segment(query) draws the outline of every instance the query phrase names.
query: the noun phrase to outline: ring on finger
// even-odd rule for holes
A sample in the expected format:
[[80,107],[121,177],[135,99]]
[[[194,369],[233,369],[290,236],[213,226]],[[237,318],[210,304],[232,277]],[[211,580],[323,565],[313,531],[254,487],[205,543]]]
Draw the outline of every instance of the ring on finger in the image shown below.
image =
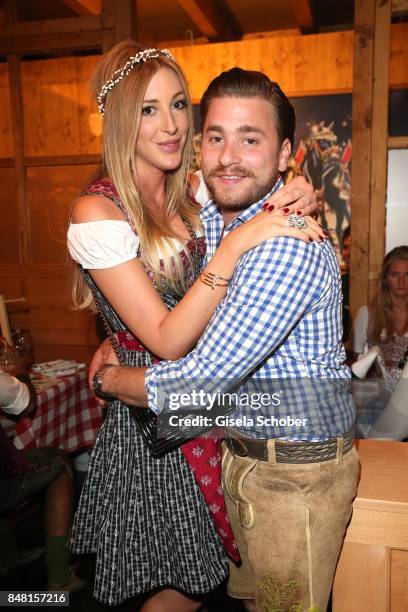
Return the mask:
[[287,219],[289,228],[290,227],[295,227],[302,230],[307,229],[308,225],[304,217],[300,216],[296,214],[291,214]]

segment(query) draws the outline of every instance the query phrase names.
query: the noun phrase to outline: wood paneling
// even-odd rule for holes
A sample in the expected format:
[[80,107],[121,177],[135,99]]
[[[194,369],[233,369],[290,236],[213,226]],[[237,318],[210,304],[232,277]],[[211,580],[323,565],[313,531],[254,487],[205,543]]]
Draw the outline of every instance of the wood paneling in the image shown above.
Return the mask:
[[[286,93],[290,96],[350,92],[352,87],[353,32],[340,32],[331,34],[248,40],[238,42],[177,48],[173,50],[186,73],[191,87],[193,100],[198,102],[209,81],[222,70],[237,64],[250,69],[260,69],[279,82]],[[24,62],[22,71],[25,117],[25,156],[82,155],[99,153],[101,123],[94,103],[89,92],[89,78],[100,58],[96,57],[70,58]],[[408,53],[408,24],[393,25],[391,41],[390,78],[391,86],[408,85],[408,62],[402,60]],[[5,150],[4,157],[10,157],[10,151]],[[0,119],[3,125],[3,112]],[[4,130],[8,122],[4,121]]]
[[391,88],[405,88],[408,84],[408,63],[407,59],[408,55],[408,24],[405,23],[391,25],[390,48],[389,83]]
[[390,586],[391,598],[390,604],[392,612],[408,612],[408,551],[394,550],[391,553],[391,582]]
[[26,190],[24,164],[24,135],[21,127],[24,121],[24,116],[23,101],[21,87],[21,60],[19,56],[15,54],[8,55],[9,79],[11,118],[11,122],[13,137],[15,165],[16,185],[16,204],[18,211],[18,233],[19,261],[22,263],[27,263],[29,246],[28,223],[26,203]]
[[22,71],[23,94],[25,113],[24,121],[25,149],[25,156],[40,156],[98,154],[100,150],[101,121],[95,103],[92,99],[89,87],[89,79],[99,59],[99,57],[70,58],[23,62]]
[[293,12],[292,3],[288,1],[282,2],[278,0],[225,0],[240,25],[243,32],[247,33],[250,32],[259,31],[261,28],[267,30],[291,28],[297,25],[296,17]]
[[[198,102],[209,81],[223,70],[239,64],[243,68],[263,71],[279,83],[287,95],[294,96],[351,92],[353,80],[353,43],[354,35],[352,31],[304,36],[289,36],[281,38],[257,39],[171,49],[186,73],[194,102]],[[396,24],[391,27],[390,87],[408,86],[408,24]]]
[[8,298],[26,297],[26,301],[23,306],[19,305],[8,305],[10,322],[13,328],[26,328],[30,330],[35,344],[35,354],[36,360],[51,359],[61,357],[69,358],[74,357],[80,360],[88,360],[98,342],[95,332],[94,317],[90,312],[79,311],[73,310],[70,297],[71,265],[32,265],[24,266],[0,264],[1,291]]
[[[372,114],[373,120],[372,143],[372,151],[376,153],[372,155],[371,168],[370,229],[368,283],[368,298],[370,302],[377,291],[378,278],[385,252],[385,213],[388,151],[387,142],[388,133],[389,63],[390,32],[391,16],[391,0],[383,0],[377,5],[376,14],[376,19],[374,49],[374,65],[375,69],[373,87],[373,107]],[[358,310],[354,310],[355,315]]]
[[310,4],[310,0],[291,0],[291,6],[297,22],[300,28],[305,29],[309,29],[313,27],[313,19],[312,8]]
[[406,443],[384,440],[358,440],[357,445],[361,466],[361,471],[357,494],[353,504],[353,513],[347,530],[334,581],[332,607],[334,612],[404,612],[407,600],[407,588],[406,583],[408,560],[408,486],[406,475],[408,464],[408,448]]
[[[388,602],[389,598],[387,577],[388,573],[389,553],[380,546],[369,545],[364,547],[352,542],[345,542],[342,549],[341,558],[336,573],[333,591],[333,612],[348,612],[357,610],[361,612],[389,612]],[[354,597],[358,592],[358,600]]]
[[7,64],[0,64],[0,157],[12,157],[14,153],[11,126],[10,105],[8,68]]
[[384,255],[385,233],[385,214],[388,120],[389,41],[391,14],[391,0],[358,0],[356,6],[355,25],[353,109],[353,126],[352,209],[352,242],[350,272],[350,311],[353,319],[360,307],[371,300],[376,290],[377,279]]
[[40,21],[32,21],[11,23],[0,29],[0,39],[15,37],[43,35],[60,34],[60,33],[88,31],[94,30],[99,32],[100,28],[100,18],[93,16],[83,17],[60,19],[52,19]]
[[316,35],[304,37],[294,36],[282,38],[258,39],[208,45],[198,47],[173,49],[175,55],[186,73],[190,85],[193,101],[198,102],[209,81],[223,70],[238,65],[247,69],[261,70],[279,83],[284,91],[290,96],[351,91],[352,57],[352,32]]
[[[16,177],[14,168],[0,168],[0,209],[1,213],[0,234],[0,263],[19,263],[18,231],[18,209],[16,199]],[[3,293],[0,279],[0,294]]]
[[68,6],[80,15],[96,15],[101,13],[101,0],[62,0],[64,4]]
[[66,234],[69,222],[69,215],[72,204],[89,177],[96,170],[95,166],[81,165],[75,166],[65,165],[61,166],[34,167],[28,168],[27,173],[28,208],[30,221],[31,253],[30,262],[35,263],[65,263],[68,259],[66,244]]
[[179,4],[198,28],[202,35],[210,39],[226,40],[231,39],[238,38],[241,33],[240,29],[227,5],[219,0],[176,0]]

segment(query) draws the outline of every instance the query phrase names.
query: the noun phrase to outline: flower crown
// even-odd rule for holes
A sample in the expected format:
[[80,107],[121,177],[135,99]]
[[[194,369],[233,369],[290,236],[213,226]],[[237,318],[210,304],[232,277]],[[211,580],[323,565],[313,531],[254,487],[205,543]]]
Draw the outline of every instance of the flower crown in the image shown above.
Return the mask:
[[106,82],[101,89],[97,97],[98,109],[101,116],[104,116],[106,99],[110,91],[126,76],[131,72],[135,65],[142,62],[146,62],[147,59],[156,58],[162,55],[171,60],[174,61],[176,60],[168,49],[161,50],[154,48],[150,48],[139,52],[135,55],[130,57],[129,58],[122,68],[117,69],[113,74],[111,79]]

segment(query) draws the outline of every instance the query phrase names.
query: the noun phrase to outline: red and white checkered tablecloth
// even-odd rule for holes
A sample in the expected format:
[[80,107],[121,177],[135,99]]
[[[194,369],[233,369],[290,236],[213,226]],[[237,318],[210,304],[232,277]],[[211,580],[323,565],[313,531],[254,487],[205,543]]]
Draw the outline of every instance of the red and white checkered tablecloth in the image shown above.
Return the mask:
[[38,394],[38,406],[33,418],[28,417],[15,422],[2,416],[2,425],[8,435],[13,436],[13,443],[19,449],[26,449],[38,447],[52,447],[62,449],[69,453],[82,449],[92,447],[102,422],[102,409],[93,396],[88,386],[86,369],[82,369],[76,373],[59,379],[57,384]]

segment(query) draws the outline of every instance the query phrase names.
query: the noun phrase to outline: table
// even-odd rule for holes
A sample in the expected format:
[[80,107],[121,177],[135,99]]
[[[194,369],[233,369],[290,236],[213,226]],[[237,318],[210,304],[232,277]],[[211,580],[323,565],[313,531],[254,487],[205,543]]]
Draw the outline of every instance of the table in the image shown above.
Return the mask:
[[368,440],[358,440],[358,448],[361,464],[361,476],[354,505],[353,515],[347,532],[336,573],[333,591],[333,612],[407,612],[408,605],[408,442]]
[[86,369],[81,369],[77,373],[59,379],[57,383],[51,387],[38,393],[38,406],[33,418],[29,417],[14,421],[1,414],[1,421],[3,428],[9,436],[13,438],[14,445],[19,449],[28,449],[38,447],[52,447],[62,449],[69,453],[88,448],[93,446],[99,429],[102,423],[102,407],[97,403],[88,386]]

